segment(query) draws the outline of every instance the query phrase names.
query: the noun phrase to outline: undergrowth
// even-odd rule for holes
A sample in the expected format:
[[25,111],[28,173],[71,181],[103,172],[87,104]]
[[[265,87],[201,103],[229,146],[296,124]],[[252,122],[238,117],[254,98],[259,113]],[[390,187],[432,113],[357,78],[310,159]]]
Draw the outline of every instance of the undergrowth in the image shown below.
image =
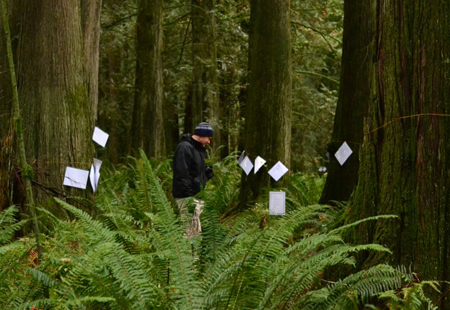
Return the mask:
[[40,221],[51,222],[52,230],[43,236],[44,259],[37,265],[32,237],[16,239],[15,234],[25,222],[14,222],[14,215],[19,211],[12,206],[0,215],[0,309],[345,309],[357,309],[362,306],[376,308],[369,302],[380,296],[391,309],[420,309],[425,306],[432,310],[432,304],[423,293],[422,285],[436,286],[436,282],[416,283],[410,271],[381,264],[366,270],[358,270],[336,282],[327,281],[323,272],[342,265],[355,266],[353,255],[361,251],[390,251],[377,244],[353,245],[344,243],[341,234],[351,227],[389,216],[374,217],[343,226],[338,225],[340,211],[327,206],[314,204],[320,194],[321,179],[303,175],[294,175],[288,189],[287,214],[281,217],[268,217],[268,206],[263,199],[252,208],[243,212],[232,212],[237,204],[240,172],[232,157],[214,165],[215,177],[204,194],[205,209],[202,215],[202,236],[186,239],[174,202],[169,194],[171,183],[171,166],[169,160],[161,163],[151,162],[142,153],[139,159],[129,158],[129,164],[102,174],[107,176],[101,183],[92,212],[88,213],[64,201],[55,199],[61,208],[73,215],[74,220],[58,218],[44,209],[40,209]]

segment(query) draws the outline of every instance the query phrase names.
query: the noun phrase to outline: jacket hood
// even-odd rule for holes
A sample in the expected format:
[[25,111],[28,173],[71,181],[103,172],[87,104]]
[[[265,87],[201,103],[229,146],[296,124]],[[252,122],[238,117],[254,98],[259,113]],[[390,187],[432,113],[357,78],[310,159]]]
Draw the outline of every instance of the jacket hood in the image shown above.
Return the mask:
[[182,135],[179,141],[180,142],[184,142],[184,141],[188,142],[194,146],[195,147],[201,150],[205,150],[204,149],[203,145],[199,142],[193,139],[191,134],[190,133]]
[[192,143],[192,139],[193,140],[191,136],[191,134],[187,133],[189,134],[186,134],[182,135],[179,141],[180,142],[186,141]]

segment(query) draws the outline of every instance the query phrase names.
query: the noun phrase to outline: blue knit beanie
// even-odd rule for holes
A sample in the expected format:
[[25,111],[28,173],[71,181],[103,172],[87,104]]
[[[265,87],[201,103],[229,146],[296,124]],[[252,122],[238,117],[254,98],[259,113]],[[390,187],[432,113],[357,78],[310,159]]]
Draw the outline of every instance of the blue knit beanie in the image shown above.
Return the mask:
[[205,122],[201,122],[203,123],[198,124],[195,129],[193,134],[201,137],[213,137],[213,130],[211,126],[207,123]]

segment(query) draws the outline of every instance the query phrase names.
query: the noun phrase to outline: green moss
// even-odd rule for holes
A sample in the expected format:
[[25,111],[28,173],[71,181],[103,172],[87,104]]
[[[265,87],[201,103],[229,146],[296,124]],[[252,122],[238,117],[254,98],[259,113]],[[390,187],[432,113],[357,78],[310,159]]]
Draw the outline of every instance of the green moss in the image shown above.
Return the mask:
[[29,165],[27,164],[22,171],[22,177],[25,179],[32,179],[34,175],[34,173],[33,168]]

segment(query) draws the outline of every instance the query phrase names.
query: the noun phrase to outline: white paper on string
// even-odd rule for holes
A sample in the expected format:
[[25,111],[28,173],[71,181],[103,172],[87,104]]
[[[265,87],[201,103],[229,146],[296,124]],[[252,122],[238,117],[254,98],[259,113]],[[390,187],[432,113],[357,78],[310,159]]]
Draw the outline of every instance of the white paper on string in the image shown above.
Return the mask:
[[346,142],[344,142],[335,154],[336,159],[337,159],[341,166],[346,162],[349,157],[353,152]]
[[98,186],[100,175],[100,168],[102,164],[102,161],[95,158],[94,159],[94,163],[95,164],[91,165],[90,174],[90,182],[94,193],[95,192],[96,192]]
[[241,164],[244,159],[245,155],[245,149],[241,154],[239,158],[238,159],[238,163]]
[[259,156],[257,156],[257,158],[255,160],[255,164],[254,173],[256,174],[259,170],[266,162],[266,160],[265,160]]
[[82,189],[86,189],[87,182],[89,174],[89,170],[83,170],[75,168],[70,167],[66,167],[65,175],[63,185]]
[[97,143],[103,147],[105,147],[106,144],[109,136],[109,134],[108,134],[97,127],[95,127],[92,139]]
[[276,181],[278,181],[289,169],[285,166],[279,161],[278,161],[268,172],[271,177]]
[[89,176],[89,178],[94,194],[96,191],[96,187],[95,176],[95,172],[94,165],[91,165]]
[[247,176],[249,174],[253,168],[253,165],[251,161],[247,155],[240,164],[241,168],[243,169]]
[[285,215],[285,192],[270,192],[269,195],[269,215]]
[[102,164],[102,161],[98,159],[94,158],[94,166],[96,171],[99,172]]

